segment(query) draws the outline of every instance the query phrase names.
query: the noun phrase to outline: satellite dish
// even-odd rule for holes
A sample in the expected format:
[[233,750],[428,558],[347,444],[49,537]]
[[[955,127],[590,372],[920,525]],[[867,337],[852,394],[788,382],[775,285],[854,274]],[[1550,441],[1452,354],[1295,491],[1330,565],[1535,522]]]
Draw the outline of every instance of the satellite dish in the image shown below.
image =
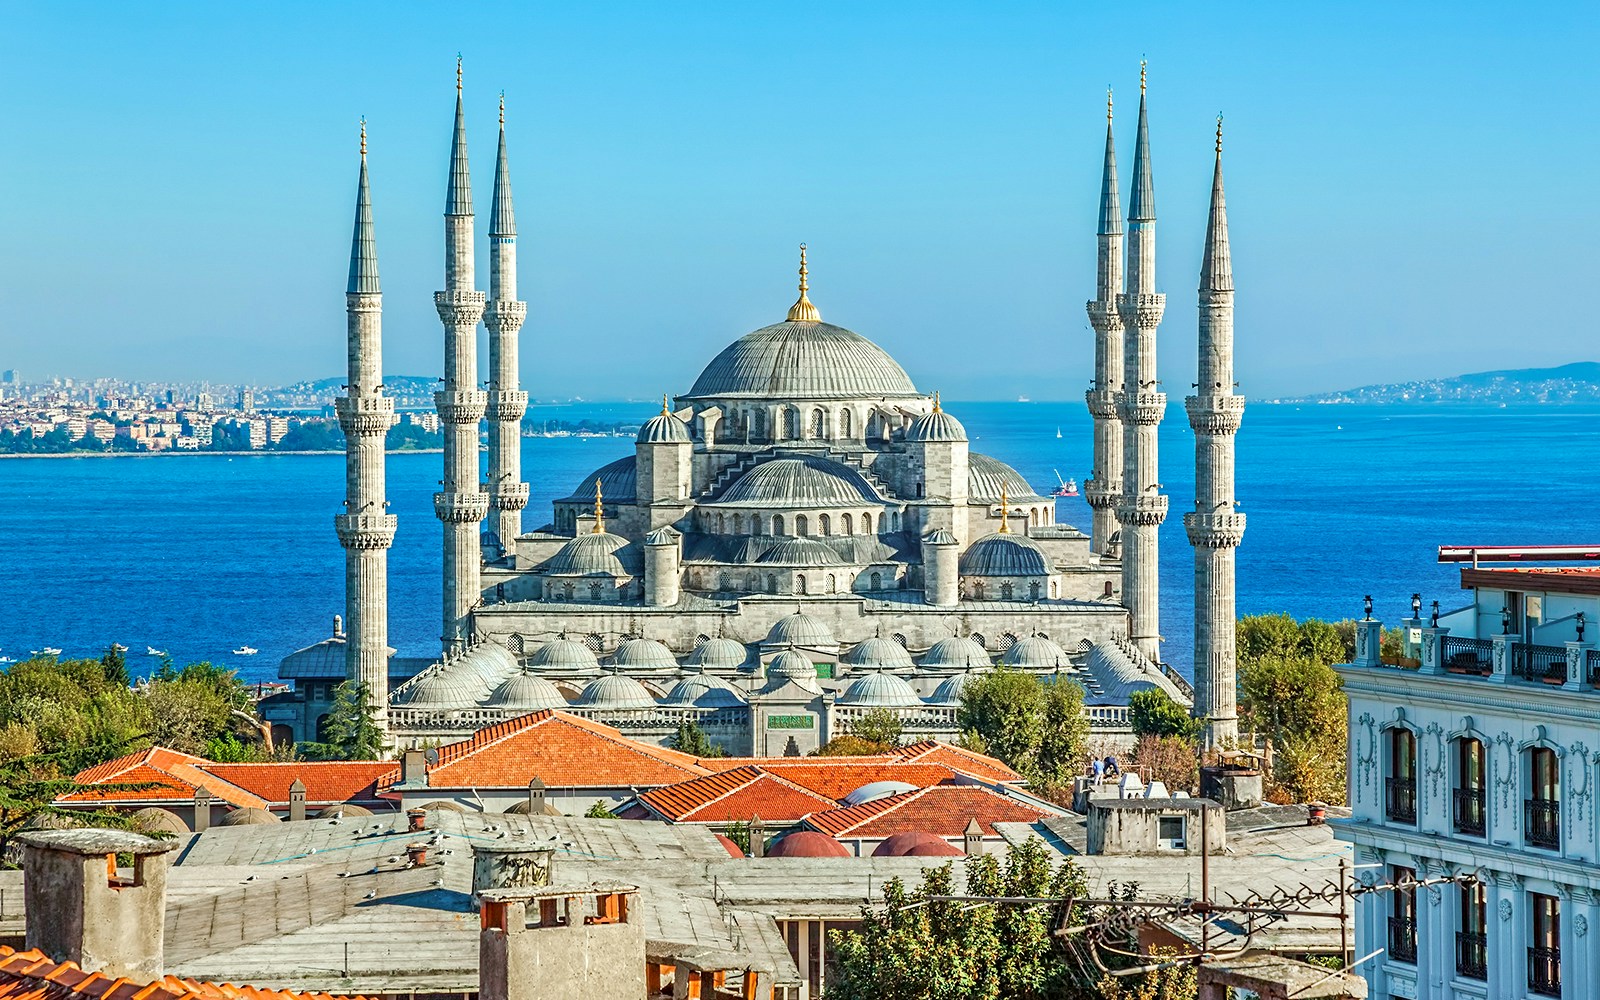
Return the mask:
[[424,761],[429,766],[437,765],[439,761],[439,752],[437,748],[429,748],[424,751]]

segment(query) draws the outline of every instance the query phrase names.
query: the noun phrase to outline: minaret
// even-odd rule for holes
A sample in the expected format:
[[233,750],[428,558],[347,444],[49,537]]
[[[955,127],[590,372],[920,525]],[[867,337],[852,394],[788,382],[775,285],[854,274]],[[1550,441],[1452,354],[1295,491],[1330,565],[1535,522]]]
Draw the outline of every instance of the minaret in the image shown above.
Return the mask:
[[521,423],[527,407],[527,393],[518,390],[518,335],[526,314],[526,302],[517,301],[516,236],[505,132],[504,95],[500,99],[500,133],[489,229],[491,263],[489,300],[483,319],[488,332],[489,383],[488,409],[488,474],[486,488],[493,513],[491,525],[505,553],[514,553],[516,537],[521,534],[521,512],[529,499],[529,485],[522,481],[520,457]]
[[1164,309],[1164,295],[1155,291],[1155,223],[1147,119],[1145,66],[1141,64],[1140,102],[1128,223],[1126,292],[1116,296],[1117,309],[1125,331],[1123,384],[1117,396],[1124,437],[1123,495],[1116,509],[1122,537],[1123,602],[1130,610],[1130,638],[1152,661],[1160,658],[1159,613],[1158,530],[1167,513],[1167,497],[1159,493],[1157,432],[1167,403],[1156,374],[1156,334]]
[[458,57],[456,110],[444,219],[445,249],[445,290],[435,293],[435,304],[445,330],[444,389],[435,393],[435,402],[444,432],[444,488],[434,496],[436,516],[444,523],[443,568],[443,647],[446,653],[461,653],[470,637],[469,614],[481,597],[479,524],[487,515],[489,495],[479,491],[478,427],[487,407],[487,393],[477,388],[476,355],[476,327],[485,309],[486,295],[475,289],[474,228],[462,94],[462,68]]
[[1207,746],[1230,744],[1237,738],[1236,687],[1235,551],[1245,530],[1245,515],[1234,510],[1235,435],[1240,427],[1245,400],[1234,391],[1233,310],[1234,294],[1221,163],[1222,119],[1218,117],[1213,187],[1199,290],[1199,360],[1197,394],[1186,399],[1186,407],[1195,438],[1196,470],[1195,511],[1184,514],[1184,525],[1195,554],[1194,716],[1205,722],[1204,740]]
[[388,695],[387,554],[397,527],[397,518],[385,511],[385,436],[395,421],[393,402],[383,394],[381,347],[381,297],[367,172],[365,119],[361,126],[361,159],[347,294],[347,344],[348,366],[346,395],[335,402],[336,413],[346,440],[346,511],[335,518],[335,529],[346,554],[346,678],[367,685],[375,723],[385,732]]
[[1112,125],[1112,100],[1108,89],[1106,140],[1099,216],[1096,297],[1086,305],[1095,336],[1095,384],[1085,395],[1094,424],[1092,476],[1085,485],[1085,496],[1092,510],[1091,551],[1106,554],[1116,525],[1115,507],[1121,499],[1123,467],[1123,431],[1115,398],[1124,373],[1123,324],[1115,301],[1123,290],[1123,238]]

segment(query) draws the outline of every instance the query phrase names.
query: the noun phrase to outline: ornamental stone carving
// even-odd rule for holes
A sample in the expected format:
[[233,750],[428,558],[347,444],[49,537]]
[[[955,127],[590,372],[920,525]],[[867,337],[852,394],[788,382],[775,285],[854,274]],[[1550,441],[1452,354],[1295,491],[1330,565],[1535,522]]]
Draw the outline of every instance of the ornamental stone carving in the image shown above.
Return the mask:
[[1198,433],[1217,435],[1236,433],[1242,423],[1242,416],[1245,406],[1245,397],[1241,395],[1212,395],[1190,396],[1185,398],[1185,407],[1191,427]]
[[530,488],[528,483],[503,483],[496,489],[489,483],[483,483],[482,488],[489,493],[491,505],[494,509],[512,511],[524,509],[530,497]]
[[445,325],[455,327],[475,327],[483,314],[487,299],[486,292],[472,290],[459,290],[455,291],[438,291],[434,293],[436,309],[441,320]]
[[446,523],[469,523],[482,521],[487,515],[489,507],[489,495],[481,492],[461,492],[457,493],[439,492],[434,494],[434,506],[437,518]]
[[1374,727],[1376,720],[1370,713],[1363,712],[1357,719],[1357,725],[1363,728],[1367,747],[1363,753],[1358,742],[1356,749],[1357,769],[1358,780],[1356,789],[1358,802],[1362,801],[1362,794],[1376,769],[1377,748]]
[[1166,406],[1166,394],[1159,392],[1122,392],[1119,397],[1119,411],[1123,420],[1136,425],[1153,426],[1161,422]]
[[359,397],[338,397],[334,402],[336,416],[342,431],[347,437],[381,435],[397,422],[392,399],[382,396],[363,396]]
[[1124,326],[1123,321],[1114,304],[1091,301],[1086,304],[1086,308],[1092,328],[1098,333],[1122,332]]
[[516,390],[496,390],[487,394],[487,406],[485,412],[486,419],[506,422],[520,421],[526,412],[528,400],[528,392]]
[[482,419],[486,411],[488,402],[488,393],[480,390],[456,391],[441,390],[434,393],[435,407],[441,420],[447,423],[458,424],[470,424]]
[[1090,389],[1085,392],[1086,403],[1092,417],[1103,419],[1112,418],[1118,416],[1117,405],[1117,395],[1114,391],[1105,389]]
[[1511,920],[1513,912],[1513,904],[1509,898],[1502,898],[1498,905],[1499,916],[1502,922]]
[[1168,511],[1168,496],[1151,492],[1130,496],[1124,495],[1117,506],[1117,515],[1119,522],[1125,525],[1156,526],[1164,521]]
[[1246,516],[1241,513],[1222,513],[1204,514],[1197,512],[1184,513],[1183,522],[1191,544],[1207,548],[1233,548],[1241,544],[1246,525]]
[[335,516],[335,529],[342,546],[347,549],[368,550],[386,549],[390,547],[397,529],[398,516],[387,514],[358,513],[354,514],[340,514]]
[[1084,483],[1084,494],[1089,507],[1096,509],[1107,509],[1115,507],[1120,500],[1123,492],[1121,481],[1108,479],[1103,481],[1092,477]]
[[482,319],[487,329],[496,333],[515,333],[526,319],[527,303],[522,301],[497,299],[489,303],[483,313]]
[[1582,938],[1586,936],[1588,929],[1588,921],[1585,915],[1580,913],[1574,917],[1573,925],[1575,934],[1578,938]]
[[1165,295],[1160,293],[1117,295],[1116,307],[1125,327],[1131,326],[1146,329],[1152,329],[1160,325],[1165,306]]
[[357,314],[368,313],[381,313],[381,307],[382,297],[380,293],[347,293],[347,313]]

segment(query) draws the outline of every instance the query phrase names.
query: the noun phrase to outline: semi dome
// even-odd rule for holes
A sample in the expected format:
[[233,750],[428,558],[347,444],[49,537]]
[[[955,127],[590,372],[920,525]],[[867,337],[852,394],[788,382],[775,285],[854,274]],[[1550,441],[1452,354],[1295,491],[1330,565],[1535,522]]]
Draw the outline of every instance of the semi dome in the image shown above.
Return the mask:
[[1049,501],[1050,498],[1038,495],[1027,481],[1013,468],[989,456],[971,452],[969,456],[969,499],[973,501],[999,503],[1003,491],[1009,501],[1016,502]]
[[845,560],[830,546],[814,538],[805,537],[783,539],[757,557],[756,563],[790,566],[830,566],[845,565]]
[[905,436],[906,442],[925,443],[945,443],[966,442],[968,438],[963,425],[955,418],[941,409],[936,402],[935,410],[916,419],[907,429]]
[[785,835],[775,843],[767,853],[768,857],[811,858],[834,857],[849,857],[849,851],[837,841],[819,832],[810,830],[800,830]]
[[890,708],[921,707],[924,703],[908,682],[893,673],[872,672],[864,675],[853,681],[837,699],[837,705],[868,708]]
[[679,665],[670,650],[656,639],[634,638],[623,641],[612,654],[611,661],[615,666],[636,670],[661,669],[677,669]]
[[340,803],[327,806],[317,812],[314,817],[318,819],[334,819],[348,817],[353,818],[366,817],[374,815],[370,809],[359,805],[348,803]]
[[586,645],[578,641],[564,638],[559,638],[546,643],[537,650],[530,661],[530,665],[536,668],[553,672],[567,672],[590,671],[598,669],[598,661],[593,651]]
[[838,462],[817,456],[776,457],[760,463],[737,479],[707,505],[764,506],[790,508],[878,506],[884,501],[858,470]]
[[777,621],[767,635],[765,642],[771,644],[784,644],[813,647],[837,645],[837,643],[829,627],[820,620],[798,611]]
[[663,701],[663,705],[673,707],[690,707],[706,709],[715,709],[741,706],[748,703],[744,696],[724,680],[713,675],[701,673],[688,676],[676,684]]
[[576,707],[594,709],[616,710],[629,709],[647,709],[656,707],[656,702],[645,687],[633,678],[614,674],[607,674],[590,682],[572,704]]
[[619,577],[635,575],[637,568],[632,551],[623,552],[630,545],[626,538],[605,532],[592,532],[579,535],[564,545],[547,562],[541,570],[545,575]]
[[814,682],[818,675],[815,666],[809,658],[795,650],[791,649],[780,653],[769,664],[767,673],[770,678],[780,678]]
[[1035,577],[1049,575],[1050,562],[1044,550],[1033,540],[1018,534],[997,532],[976,540],[959,558],[959,571],[962,576],[977,577]]
[[148,834],[166,834],[178,836],[186,836],[191,832],[187,824],[173,811],[158,807],[145,807],[132,812],[128,818],[131,828],[138,832]]
[[494,642],[481,642],[469,648],[459,659],[451,661],[445,669],[459,676],[469,676],[477,678],[487,687],[492,687],[520,669],[517,658],[504,647]]
[[899,397],[919,395],[907,372],[876,344],[849,330],[822,322],[783,322],[755,330],[726,347],[706,366],[684,399],[726,398],[789,399]]
[[491,707],[523,712],[535,712],[547,709],[565,709],[568,703],[555,685],[545,678],[520,672],[502,683],[490,696],[485,705]]
[[953,637],[938,641],[922,656],[921,665],[925,668],[937,668],[966,670],[991,666],[992,662],[984,646],[969,637]]
[[1000,663],[1013,668],[1037,670],[1052,670],[1071,666],[1068,656],[1058,644],[1046,638],[1038,636],[1031,636],[1017,641],[1000,656]]
[[745,664],[749,657],[749,652],[743,644],[733,639],[722,637],[716,637],[707,640],[696,647],[687,659],[687,665],[714,670],[729,670],[736,669]]
[[874,667],[892,670],[909,669],[914,666],[911,656],[905,648],[893,640],[879,637],[873,637],[858,643],[842,657],[843,661],[852,665],[866,667]]
[[593,503],[595,483],[598,479],[604,496],[630,501],[637,495],[637,478],[636,455],[628,455],[596,470],[583,479],[571,495],[563,498],[563,502]]

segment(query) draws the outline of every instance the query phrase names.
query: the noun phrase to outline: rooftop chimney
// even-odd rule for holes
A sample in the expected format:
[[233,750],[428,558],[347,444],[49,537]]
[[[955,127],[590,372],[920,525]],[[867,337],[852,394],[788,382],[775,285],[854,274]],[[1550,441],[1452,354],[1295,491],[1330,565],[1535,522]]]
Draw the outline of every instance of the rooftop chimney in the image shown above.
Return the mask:
[[[176,840],[160,840],[128,832],[97,829],[31,831],[17,837],[24,846],[26,948],[39,950],[56,961],[73,961],[85,970],[145,983],[163,975],[164,922],[168,852],[178,846]],[[132,854],[131,869],[117,868],[118,854]]]
[[306,819],[306,787],[297,777],[289,786],[289,821],[301,821]]
[[527,815],[532,816],[543,815],[545,803],[546,785],[539,777],[535,776],[529,781],[527,799]]
[[587,884],[554,887],[488,890],[482,895],[479,958],[480,1000],[536,1000],[547,997],[645,997],[646,945],[636,886],[620,884]]
[[333,637],[341,637],[344,635],[343,624],[343,620],[341,615],[335,614],[333,620]]
[[963,853],[969,857],[983,854],[983,841],[984,835],[981,827],[975,817],[972,817],[963,832]]

